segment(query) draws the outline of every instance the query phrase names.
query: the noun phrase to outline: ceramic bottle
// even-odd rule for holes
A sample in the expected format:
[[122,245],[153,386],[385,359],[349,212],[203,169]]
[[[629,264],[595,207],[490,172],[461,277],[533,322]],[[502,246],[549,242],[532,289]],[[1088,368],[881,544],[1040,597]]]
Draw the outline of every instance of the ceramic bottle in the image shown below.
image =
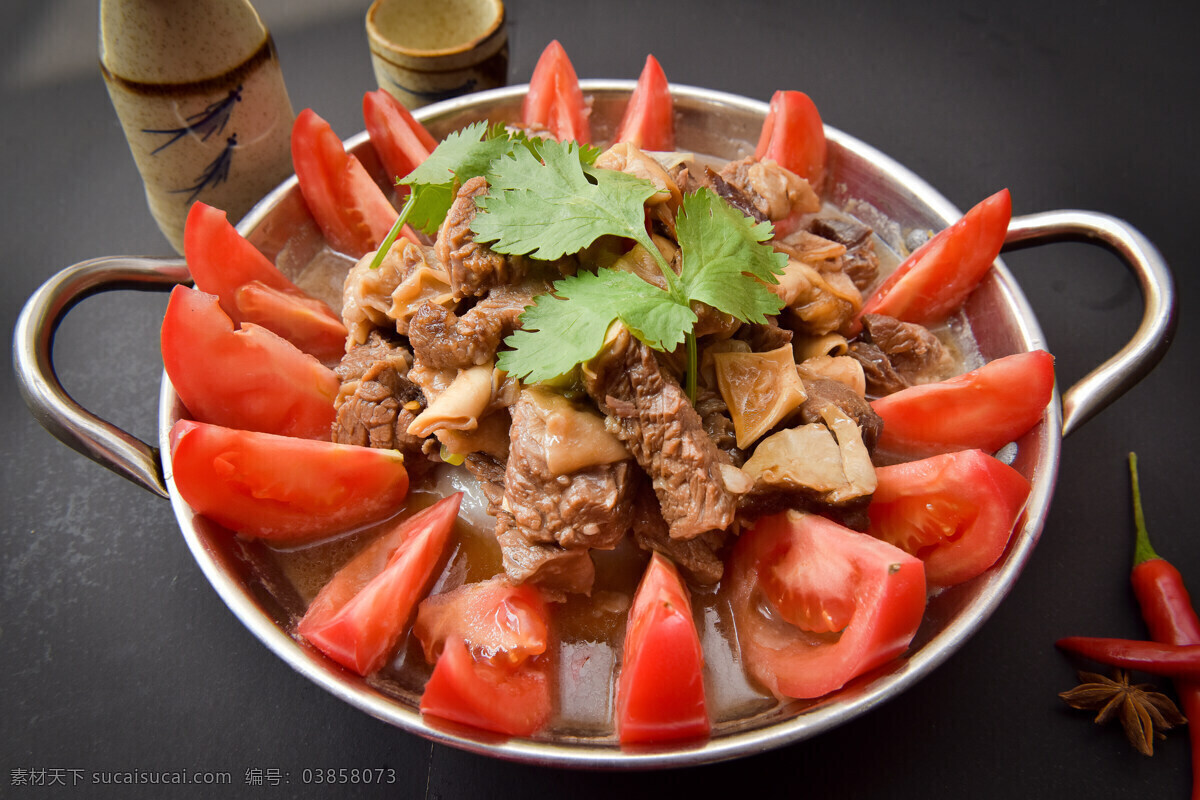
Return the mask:
[[100,0],[100,63],[109,94],[145,186],[147,201],[157,223],[176,251],[182,252],[184,223],[191,204],[199,200],[224,210],[235,224],[263,195],[291,174],[290,135],[294,115],[270,33],[248,0]]

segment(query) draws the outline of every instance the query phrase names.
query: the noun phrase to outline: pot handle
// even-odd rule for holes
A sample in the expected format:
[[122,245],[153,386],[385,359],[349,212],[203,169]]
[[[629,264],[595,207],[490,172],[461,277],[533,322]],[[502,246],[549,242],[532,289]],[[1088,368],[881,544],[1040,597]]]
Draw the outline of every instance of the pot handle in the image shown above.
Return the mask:
[[145,291],[167,291],[177,284],[190,282],[191,278],[183,259],[117,256],[108,256],[80,262],[65,269],[49,279],[29,298],[21,312],[14,330],[13,361],[20,390],[34,417],[57,439],[91,459],[163,498],[169,497],[158,449],[85,410],[68,395],[57,378],[53,362],[53,340],[59,324],[73,306],[89,296],[114,289],[129,289]]
[[1143,234],[1125,221],[1102,213],[1077,210],[1059,210],[1015,217],[1011,220],[1003,249],[1007,251],[1059,241],[1078,241],[1105,246],[1114,252],[1136,276],[1143,297],[1144,313],[1138,329],[1122,349],[1065,391],[1062,396],[1063,414],[1062,436],[1067,436],[1110,404],[1149,373],[1166,352],[1172,339],[1176,323],[1176,299],[1172,276],[1161,254]]

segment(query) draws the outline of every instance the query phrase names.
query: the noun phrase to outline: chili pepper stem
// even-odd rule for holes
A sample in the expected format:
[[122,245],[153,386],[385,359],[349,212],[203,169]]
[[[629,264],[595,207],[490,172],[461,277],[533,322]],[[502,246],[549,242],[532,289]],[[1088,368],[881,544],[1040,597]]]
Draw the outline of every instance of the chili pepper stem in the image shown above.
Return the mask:
[[1137,466],[1137,456],[1135,452],[1129,452],[1129,459],[1134,517],[1136,532],[1134,560],[1134,566],[1160,557],[1151,545],[1145,521],[1141,498]]

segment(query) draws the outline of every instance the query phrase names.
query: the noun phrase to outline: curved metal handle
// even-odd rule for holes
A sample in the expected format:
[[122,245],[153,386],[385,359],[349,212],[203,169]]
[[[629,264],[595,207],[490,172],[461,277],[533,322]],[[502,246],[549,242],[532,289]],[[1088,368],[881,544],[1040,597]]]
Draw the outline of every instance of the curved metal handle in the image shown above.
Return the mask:
[[85,410],[68,395],[57,378],[52,357],[53,340],[60,322],[74,305],[89,296],[114,289],[162,291],[192,280],[183,259],[111,256],[78,263],[58,273],[41,286],[25,303],[14,330],[13,359],[19,386],[26,403],[37,420],[59,440],[86,456],[161,497],[168,497],[158,449]]
[[1105,246],[1117,254],[1136,277],[1143,297],[1144,311],[1142,320],[1134,335],[1123,348],[1063,393],[1063,437],[1067,436],[1115,400],[1149,373],[1166,352],[1172,339],[1176,323],[1176,300],[1172,276],[1163,258],[1151,242],[1136,229],[1123,220],[1101,213],[1076,210],[1061,210],[1015,217],[1011,221],[1003,249],[1011,250],[1058,241],[1079,241]]

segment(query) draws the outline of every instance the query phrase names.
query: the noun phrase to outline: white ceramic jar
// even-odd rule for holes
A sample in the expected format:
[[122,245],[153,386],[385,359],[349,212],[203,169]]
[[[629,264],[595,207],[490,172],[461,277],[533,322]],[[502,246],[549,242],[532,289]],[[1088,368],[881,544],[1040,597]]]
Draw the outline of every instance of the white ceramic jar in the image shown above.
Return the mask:
[[157,224],[177,251],[183,252],[183,226],[191,204],[197,200],[225,210],[235,224],[259,199],[291,173],[290,136],[294,116],[270,33],[248,0],[100,0],[100,63],[113,106],[120,120],[145,187],[148,204]]

